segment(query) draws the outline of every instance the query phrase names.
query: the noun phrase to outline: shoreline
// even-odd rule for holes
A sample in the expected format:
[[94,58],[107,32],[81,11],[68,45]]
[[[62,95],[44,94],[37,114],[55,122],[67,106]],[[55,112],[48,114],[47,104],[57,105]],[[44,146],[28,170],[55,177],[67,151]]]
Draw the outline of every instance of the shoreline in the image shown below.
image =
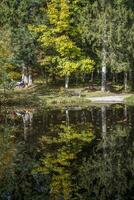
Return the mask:
[[20,90],[8,91],[5,97],[1,98],[1,100],[0,104],[9,107],[29,107],[47,107],[49,108],[54,107],[58,108],[69,107],[79,107],[79,106],[83,107],[87,107],[94,104],[95,105],[100,104],[127,104],[129,101],[129,104],[133,104],[134,106],[133,98],[134,100],[134,95],[131,93],[121,93],[119,94],[110,92],[108,93],[103,93],[100,91],[96,91],[84,90],[84,87],[79,96],[79,88],[72,89],[66,90],[55,89],[53,88],[35,87],[37,88],[29,88],[24,90]]

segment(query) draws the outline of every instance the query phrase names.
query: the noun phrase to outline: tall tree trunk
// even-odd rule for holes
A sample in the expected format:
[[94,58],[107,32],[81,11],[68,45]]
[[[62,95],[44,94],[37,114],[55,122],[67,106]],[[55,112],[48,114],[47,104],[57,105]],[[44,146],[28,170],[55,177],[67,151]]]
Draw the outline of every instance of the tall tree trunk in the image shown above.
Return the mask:
[[102,52],[103,57],[102,66],[102,78],[101,91],[104,92],[106,91],[106,50],[104,46]]
[[32,75],[32,71],[30,67],[29,67],[27,71],[28,71],[28,86],[31,86],[33,84]]
[[102,54],[102,80],[101,87],[101,91],[104,92],[106,91],[106,54],[107,56],[106,47],[106,35],[107,37],[106,33],[107,35],[106,30],[106,20],[105,18],[103,33],[103,37],[102,35],[103,39],[102,37],[103,41]]
[[22,68],[22,79],[24,82],[25,86],[27,86],[29,81],[28,74],[28,68],[23,65]]
[[32,74],[30,72],[28,79],[28,86],[31,86],[33,82],[32,79]]
[[65,79],[65,89],[68,89],[69,85],[69,76],[66,76]]

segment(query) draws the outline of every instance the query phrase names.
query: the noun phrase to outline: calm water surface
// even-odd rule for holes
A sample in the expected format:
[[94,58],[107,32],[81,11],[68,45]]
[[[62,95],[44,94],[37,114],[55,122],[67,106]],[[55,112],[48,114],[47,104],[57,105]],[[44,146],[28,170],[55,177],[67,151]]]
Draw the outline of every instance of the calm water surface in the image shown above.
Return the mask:
[[111,105],[113,106],[91,107],[86,109],[76,108],[60,110],[52,110],[20,109],[18,110],[14,109],[7,111],[7,109],[1,109],[0,114],[0,200],[134,200],[134,107],[128,107],[120,105]]

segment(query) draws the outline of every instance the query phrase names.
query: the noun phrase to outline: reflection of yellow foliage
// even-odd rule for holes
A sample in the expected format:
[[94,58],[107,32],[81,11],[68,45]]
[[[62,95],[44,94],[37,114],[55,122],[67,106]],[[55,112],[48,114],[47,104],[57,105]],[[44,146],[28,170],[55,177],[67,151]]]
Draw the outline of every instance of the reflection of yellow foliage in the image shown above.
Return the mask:
[[66,142],[66,143],[73,140],[77,140],[81,141],[90,142],[92,139],[94,137],[92,132],[90,131],[92,130],[86,131],[82,131],[79,133],[80,132],[75,132],[75,130],[74,130],[70,127],[61,126],[62,129],[63,127],[63,133],[59,133],[58,138],[50,137],[51,136],[47,137],[49,136],[42,137],[42,141],[47,143],[48,144],[61,143]]
[[[43,173],[47,174],[52,173],[51,188],[51,199],[57,199],[61,196],[60,195],[64,196],[64,199],[66,200],[70,199],[71,192],[73,188],[73,186],[71,182],[72,178],[71,171],[73,167],[73,161],[77,158],[77,154],[82,151],[82,148],[87,144],[91,142],[94,138],[93,134],[90,130],[82,131],[78,131],[71,127],[69,127],[61,126],[57,137],[46,136],[42,138],[41,142],[46,144],[45,145],[45,150],[44,156],[42,160],[42,167],[39,167],[37,171],[43,172]],[[56,149],[53,150],[53,146],[55,147],[56,145]]]

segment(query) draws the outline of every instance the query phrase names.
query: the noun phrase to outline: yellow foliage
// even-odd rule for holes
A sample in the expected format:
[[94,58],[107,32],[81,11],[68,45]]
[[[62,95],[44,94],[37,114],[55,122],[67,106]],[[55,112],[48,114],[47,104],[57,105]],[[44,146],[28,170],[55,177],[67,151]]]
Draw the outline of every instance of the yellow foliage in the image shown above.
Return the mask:
[[94,62],[89,58],[83,58],[82,53],[80,48],[75,45],[77,44],[70,39],[71,29],[70,20],[71,22],[71,14],[70,10],[69,5],[66,0],[51,0],[48,4],[47,9],[47,13],[49,21],[50,24],[46,26],[47,25],[41,25],[36,27],[34,26],[29,26],[29,30],[33,31],[37,33],[41,33],[41,34],[38,39],[39,43],[45,48],[51,49],[55,51],[55,55],[44,56],[44,58],[40,60],[41,64],[46,65],[55,64],[57,67],[58,71],[58,75],[63,76],[67,75],[70,76],[70,75],[78,70],[84,72],[91,72],[93,68]]
[[31,25],[29,23],[28,28],[29,30],[33,32],[42,33],[47,30],[47,26],[45,25],[37,25],[39,26]]
[[[52,192],[51,194],[54,199],[58,199],[58,197],[62,192],[64,196],[64,199],[69,200],[72,189],[73,185],[72,187],[71,178],[72,178],[71,169],[73,166],[73,162],[77,157],[78,153],[81,152],[83,147],[94,139],[94,135],[87,124],[87,128],[85,127],[83,131],[78,130],[74,127],[67,127],[63,125],[59,127],[59,129],[57,137],[50,136],[46,136],[42,137],[41,142],[44,144],[43,147],[46,151],[44,152],[44,156],[42,160],[42,167],[39,168],[38,171],[41,171],[46,174],[52,173],[51,186]],[[53,145],[55,149],[56,150],[52,151],[53,147]]]

